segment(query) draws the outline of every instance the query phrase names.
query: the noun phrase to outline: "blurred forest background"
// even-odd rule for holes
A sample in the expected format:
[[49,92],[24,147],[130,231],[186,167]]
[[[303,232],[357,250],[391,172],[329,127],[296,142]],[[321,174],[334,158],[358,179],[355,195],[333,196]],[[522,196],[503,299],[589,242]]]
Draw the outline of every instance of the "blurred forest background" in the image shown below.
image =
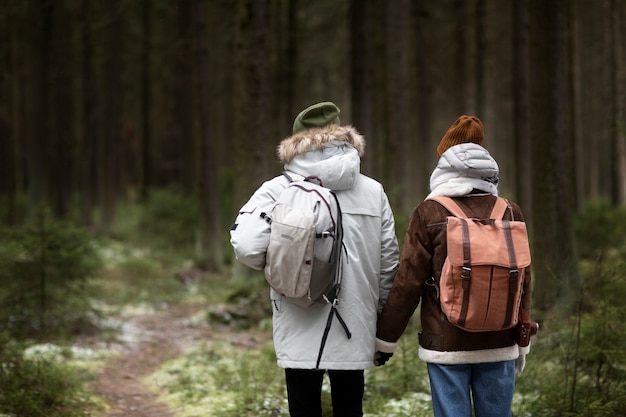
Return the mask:
[[[280,140],[290,135],[294,117],[308,104],[329,100],[339,104],[342,124],[352,124],[366,137],[367,147],[361,171],[385,184],[396,218],[398,237],[402,240],[411,210],[427,195],[430,174],[436,163],[436,146],[449,125],[461,114],[477,115],[485,124],[487,147],[500,165],[500,194],[520,203],[531,231],[537,317],[548,323],[546,345],[564,367],[551,375],[553,384],[568,383],[570,413],[576,408],[575,392],[592,392],[604,400],[626,398],[625,369],[624,317],[626,228],[626,0],[3,0],[0,4],[0,327],[17,335],[51,327],[76,313],[96,310],[90,298],[80,296],[90,277],[109,267],[104,277],[111,286],[112,251],[120,245],[151,248],[190,261],[182,268],[230,277],[233,283],[251,273],[234,262],[228,231],[237,211],[262,182],[282,172],[274,151]],[[131,285],[160,285],[141,277],[173,266],[160,258],[157,268],[145,258],[125,267]],[[589,415],[618,415],[625,407],[606,406],[604,414],[590,406]],[[564,392],[554,389],[554,402],[561,401]]]
[[0,10],[0,92],[0,193],[3,224],[22,223],[43,207],[50,208],[55,218],[73,218],[97,233],[108,233],[123,202],[145,202],[152,191],[169,187],[193,198],[197,207],[196,254],[200,264],[214,271],[233,260],[227,242],[229,225],[239,207],[262,181],[280,172],[274,149],[289,132],[294,117],[301,109],[317,101],[330,100],[340,105],[342,123],[352,124],[365,135],[369,147],[361,170],[386,185],[399,225],[427,193],[429,175],[436,162],[435,147],[445,130],[461,114],[476,114],[486,124],[486,145],[501,165],[501,193],[521,203],[532,230],[539,302],[543,307],[577,281],[572,216],[588,202],[604,199],[614,205],[623,205],[626,194],[626,4],[623,0],[519,1],[479,0],[312,1],[298,0],[140,0],[4,0]]

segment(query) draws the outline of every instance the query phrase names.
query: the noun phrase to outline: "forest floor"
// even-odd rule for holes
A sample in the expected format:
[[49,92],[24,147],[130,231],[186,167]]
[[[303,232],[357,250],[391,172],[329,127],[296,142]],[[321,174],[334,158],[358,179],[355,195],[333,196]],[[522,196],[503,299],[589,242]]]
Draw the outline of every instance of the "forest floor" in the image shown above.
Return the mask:
[[163,363],[178,356],[183,349],[210,337],[211,329],[207,326],[190,326],[186,320],[204,306],[196,304],[180,303],[170,305],[160,310],[144,312],[128,317],[123,326],[124,341],[114,347],[119,354],[112,357],[99,372],[92,386],[96,394],[107,402],[109,407],[106,411],[106,417],[174,417],[175,412],[159,400],[158,395],[146,385],[146,378],[159,368]]
[[102,397],[108,404],[106,417],[174,417],[174,412],[158,399],[158,394],[151,391],[145,382],[146,377],[156,371],[161,364],[175,357],[184,348],[200,338],[205,337],[206,328],[192,327],[186,324],[186,320],[201,307],[182,303],[161,310],[142,313],[130,317],[124,325],[124,331],[129,334],[122,343],[113,348],[119,351],[119,355],[113,356],[99,372],[93,384],[93,388],[98,396]]

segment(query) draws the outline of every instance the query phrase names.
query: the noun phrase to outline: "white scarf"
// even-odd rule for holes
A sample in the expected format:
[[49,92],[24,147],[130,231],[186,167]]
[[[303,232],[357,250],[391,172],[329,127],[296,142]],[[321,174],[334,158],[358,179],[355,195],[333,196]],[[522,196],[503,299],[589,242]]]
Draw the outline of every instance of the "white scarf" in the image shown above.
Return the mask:
[[481,146],[473,143],[463,143],[451,147],[443,153],[430,178],[430,186],[431,192],[428,197],[435,196],[444,196],[457,197],[469,195],[476,188],[489,194],[498,195],[498,182],[499,168],[497,162],[491,156],[487,150]]

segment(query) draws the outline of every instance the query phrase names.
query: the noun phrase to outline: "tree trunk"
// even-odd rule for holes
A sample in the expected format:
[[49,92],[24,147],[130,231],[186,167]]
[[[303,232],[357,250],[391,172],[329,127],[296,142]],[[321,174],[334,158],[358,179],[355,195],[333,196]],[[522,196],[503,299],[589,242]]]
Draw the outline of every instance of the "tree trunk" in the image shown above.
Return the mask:
[[217,271],[221,269],[223,257],[218,169],[219,165],[216,140],[211,138],[209,113],[210,94],[209,81],[212,75],[208,57],[211,40],[207,33],[206,20],[209,16],[206,9],[204,0],[197,0],[195,6],[195,28],[197,73],[200,134],[198,146],[198,163],[197,190],[199,201],[199,221],[196,257],[200,264],[211,271]]
[[467,27],[469,20],[469,3],[465,0],[454,0],[455,35],[454,38],[455,59],[454,64],[454,77],[455,95],[450,99],[454,100],[454,108],[457,116],[468,112],[467,108],[468,98],[467,88],[468,84],[467,69],[468,65],[467,58],[468,56]]
[[72,121],[75,117],[73,102],[70,95],[73,90],[72,85],[76,48],[72,41],[73,37],[71,32],[73,24],[72,18],[67,12],[62,2],[52,2],[50,21],[51,25],[49,43],[50,65],[48,69],[49,96],[46,102],[49,119],[48,141],[51,146],[48,156],[50,163],[48,175],[51,202],[56,218],[65,218],[70,211],[71,189],[76,181],[72,165],[75,160],[76,147],[75,134],[72,128]]
[[613,5],[617,10],[612,10],[614,38],[616,42],[615,48],[616,58],[616,84],[615,88],[616,100],[616,134],[617,148],[618,168],[619,175],[618,182],[620,185],[620,189],[618,193],[620,206],[626,204],[626,39],[626,5],[621,1],[618,5],[614,1]]
[[94,141],[89,134],[95,126],[95,106],[96,94],[93,65],[93,45],[92,26],[93,12],[91,0],[82,0],[82,13],[81,38],[82,54],[81,61],[82,65],[81,84],[81,113],[82,118],[79,122],[78,137],[81,144],[81,154],[79,162],[79,178],[78,191],[80,195],[80,209],[82,222],[87,227],[93,226],[94,192],[94,183],[96,160]]
[[614,206],[619,206],[625,201],[626,191],[626,138],[625,131],[626,115],[624,111],[624,93],[623,77],[624,69],[622,65],[624,46],[624,34],[620,27],[620,13],[615,0],[609,0],[608,21],[607,27],[609,43],[609,57],[610,89],[613,93],[610,97],[610,115],[611,155],[612,155],[610,164],[612,169],[611,200]]
[[[123,46],[122,25],[120,19],[114,19],[106,29],[104,35],[105,41],[103,71],[103,109],[101,123],[101,133],[98,138],[97,164],[98,168],[98,204],[101,210],[100,228],[105,231],[109,231],[115,217],[118,194],[119,161],[118,154],[118,147],[121,143],[120,138],[121,127],[120,118],[123,101],[120,97],[121,86],[120,79],[123,66]],[[117,4],[114,3],[106,7],[114,8]]]
[[[360,0],[352,0],[350,4],[351,24],[351,96],[352,122],[356,129],[365,136],[366,141],[373,136],[372,117],[372,75],[370,62],[371,58],[371,45],[370,41],[371,31],[368,17],[370,13],[369,6],[371,2]],[[366,156],[363,160],[362,172],[372,175],[372,158]]]
[[[32,5],[27,9],[33,20],[35,43],[34,48],[38,53],[28,58],[34,81],[33,87],[26,98],[28,105],[24,122],[26,127],[24,134],[28,143],[25,155],[28,161],[29,195],[29,206],[34,212],[29,213],[32,218],[47,202],[47,196],[48,182],[46,181],[48,169],[49,141],[51,123],[47,103],[49,99],[49,91],[48,72],[50,68],[50,52],[49,41],[51,37],[51,1],[43,1],[40,8]],[[28,123],[27,120],[37,120],[39,123]]]
[[565,65],[566,60],[565,23],[565,5],[562,0],[546,2],[530,2],[530,59],[531,64],[530,73],[531,134],[533,162],[532,170],[533,180],[532,230],[533,252],[533,269],[535,281],[534,298],[536,307],[547,309],[553,306],[556,299],[570,306],[578,292],[579,282],[577,258],[575,254],[572,215],[571,177],[565,150],[570,149],[573,145],[566,134],[567,92]]
[[152,29],[151,20],[152,0],[145,0],[141,3],[142,15],[141,60],[141,139],[141,167],[140,194],[141,200],[145,202],[148,196],[149,189],[153,184],[153,152],[152,123],[151,116],[152,112],[151,49]]
[[425,0],[417,0],[412,2],[412,9],[415,44],[415,69],[413,73],[416,80],[416,117],[417,121],[416,134],[412,139],[415,143],[412,152],[412,157],[415,161],[414,165],[416,170],[415,176],[418,180],[413,180],[415,188],[415,195],[411,196],[408,206],[401,209],[408,209],[416,203],[421,196],[426,196],[429,192],[429,183],[425,179],[429,178],[430,173],[436,160],[435,148],[431,142],[432,130],[432,78],[430,72],[429,59],[431,52],[426,41],[425,14]]
[[19,45],[19,29],[18,16],[8,15],[6,21],[6,26],[2,27],[3,31],[0,36],[0,42],[8,46],[2,51],[0,68],[14,80],[7,89],[2,83],[3,92],[5,90],[8,109],[5,120],[0,120],[0,202],[3,208],[0,219],[0,224],[13,224],[17,221],[16,202],[19,171],[18,159],[20,155],[18,144],[22,142],[20,137],[22,101],[21,80],[23,76],[23,71],[21,63],[22,57]]
[[[234,88],[233,105],[233,123],[232,158],[234,207],[240,208],[256,188],[267,178],[269,154],[264,153],[269,144],[274,149],[276,145],[274,137],[267,135],[268,129],[267,123],[273,120],[267,101],[268,87],[268,48],[266,43],[268,34],[263,32],[267,29],[267,20],[268,0],[243,0],[237,3],[235,26],[235,37],[233,81]],[[244,279],[250,273],[249,269],[243,267],[238,263],[234,263],[233,274],[234,279]]]
[[514,3],[513,12],[514,31],[513,42],[513,81],[514,113],[513,122],[514,154],[515,154],[513,171],[515,175],[515,194],[518,204],[523,208],[528,208],[526,216],[528,222],[532,224],[532,199],[531,184],[532,170],[531,147],[529,130],[530,126],[529,111],[529,65],[528,0],[519,0]]
[[485,57],[487,53],[486,49],[485,32],[485,0],[476,0],[475,19],[475,27],[476,31],[475,38],[476,47],[475,58],[475,89],[474,112],[480,118],[486,118],[485,103],[485,72],[484,67]]
[[387,151],[389,174],[386,180],[395,185],[390,196],[392,207],[406,207],[409,201],[413,201],[414,187],[414,182],[412,155],[411,148],[415,141],[412,134],[415,130],[414,119],[409,109],[414,107],[411,80],[409,70],[412,66],[411,55],[413,49],[410,43],[409,29],[411,25],[410,19],[410,0],[387,2],[387,77],[386,81],[387,89],[387,118],[388,122],[387,137],[388,144]]

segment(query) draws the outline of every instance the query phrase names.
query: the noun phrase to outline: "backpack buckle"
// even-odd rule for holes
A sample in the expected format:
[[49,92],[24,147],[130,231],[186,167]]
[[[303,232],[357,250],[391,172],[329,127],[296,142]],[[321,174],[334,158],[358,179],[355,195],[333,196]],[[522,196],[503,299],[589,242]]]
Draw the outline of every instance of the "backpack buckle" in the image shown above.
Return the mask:
[[514,269],[509,271],[510,292],[512,293],[516,293],[519,275],[519,271],[518,269]]
[[471,276],[471,267],[467,266],[463,266],[462,269],[461,275],[462,281],[462,287],[465,291],[469,289],[470,280]]
[[316,234],[316,238],[324,238],[333,237],[332,232],[328,231],[326,231]]

